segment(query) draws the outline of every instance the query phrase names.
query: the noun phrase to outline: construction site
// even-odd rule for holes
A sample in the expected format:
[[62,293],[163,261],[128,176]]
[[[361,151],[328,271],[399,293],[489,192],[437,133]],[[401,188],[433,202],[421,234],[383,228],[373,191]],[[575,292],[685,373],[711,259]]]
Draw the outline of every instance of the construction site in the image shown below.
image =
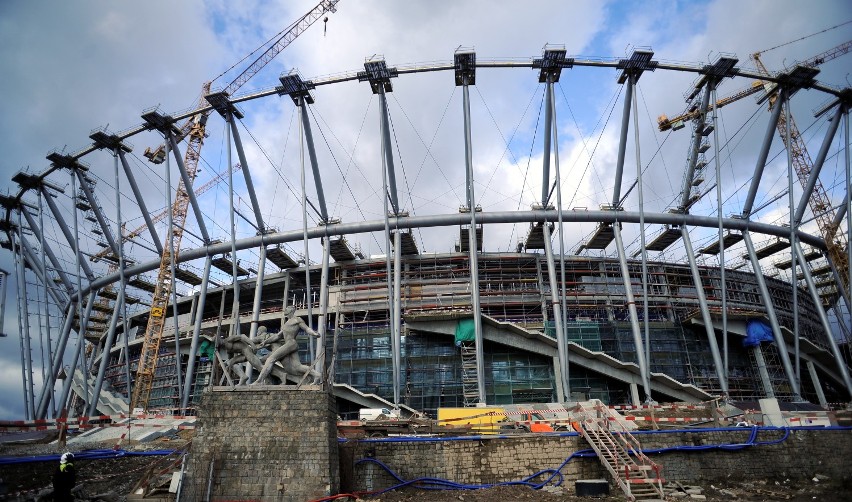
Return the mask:
[[[821,68],[847,59],[852,39],[779,69],[764,65],[764,50],[741,58],[722,52],[706,63],[672,62],[641,46],[618,58],[584,58],[552,43],[531,57],[497,59],[460,46],[449,61],[394,65],[373,54],[358,69],[310,78],[288,69],[268,88],[242,87],[304,32],[337,12],[339,0],[324,0],[218,78],[203,83],[199,100],[186,111],[145,109],[137,126],[94,128],[82,149],[50,151],[43,170],[24,168],[10,175],[16,192],[0,195],[2,243],[15,268],[0,272],[0,349],[19,352],[24,416],[0,422],[0,500],[40,500],[51,492],[30,474],[69,448],[90,469],[126,480],[80,487],[79,500],[120,500],[444,500],[493,500],[582,500],[586,495],[631,500],[829,500],[851,487],[843,456],[852,453],[852,270],[849,131],[852,91],[845,82],[819,80]],[[582,71],[617,82],[607,110],[597,112],[614,130],[612,165],[594,199],[575,199],[582,182],[575,159],[560,150],[565,116],[580,104],[559,82]],[[476,156],[472,118],[492,113],[479,89],[500,73],[536,84],[519,125],[497,126],[503,157],[526,155],[526,170],[511,176]],[[395,94],[408,86],[447,87],[451,101],[429,105],[456,109],[454,134],[441,136],[442,123],[416,126]],[[658,116],[652,132],[639,117],[640,82],[668,76],[689,82]],[[360,131],[340,131],[320,112],[323,99],[355,86],[366,99]],[[245,117],[271,106],[291,108],[290,125],[278,135],[295,143],[278,152]],[[666,151],[679,149],[680,156],[664,184],[654,172]],[[528,145],[513,146],[504,131],[532,122]],[[357,163],[361,134],[375,138],[369,163]],[[452,148],[455,166],[439,165],[430,149]],[[795,102],[808,95],[811,116],[794,117]],[[442,188],[418,195],[417,180],[426,178]],[[420,150],[407,154],[403,127],[426,129],[407,133]],[[4,310],[7,294],[17,298],[16,312]],[[735,148],[749,163],[734,165]]]

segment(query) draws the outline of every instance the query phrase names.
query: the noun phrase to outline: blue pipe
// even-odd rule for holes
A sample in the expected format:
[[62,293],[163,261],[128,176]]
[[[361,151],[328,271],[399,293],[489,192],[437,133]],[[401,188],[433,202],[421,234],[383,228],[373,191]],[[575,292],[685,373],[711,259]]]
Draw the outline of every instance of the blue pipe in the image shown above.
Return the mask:
[[[163,456],[170,455],[178,451],[176,450],[129,451],[121,449],[93,449],[91,450],[84,450],[74,454],[74,460],[94,460],[116,458],[128,456]],[[0,457],[0,465],[7,465],[37,462],[58,462],[62,455],[40,455],[42,456],[20,457]]]

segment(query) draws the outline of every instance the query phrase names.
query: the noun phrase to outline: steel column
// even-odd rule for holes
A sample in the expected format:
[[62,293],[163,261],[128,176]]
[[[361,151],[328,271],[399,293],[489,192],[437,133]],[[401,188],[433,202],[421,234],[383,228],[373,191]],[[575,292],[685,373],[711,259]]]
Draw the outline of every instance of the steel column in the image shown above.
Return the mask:
[[330,244],[327,237],[322,240],[323,250],[320,286],[320,315],[318,321],[318,358],[319,372],[321,376],[321,382],[325,382],[331,380],[326,373],[326,356],[325,352],[328,320],[328,291],[329,273],[330,251]]
[[385,93],[382,88],[379,93],[382,135],[382,146],[388,178],[388,185],[386,189],[390,197],[391,205],[393,209],[393,214],[398,215],[400,211],[400,206],[398,200],[392,149],[391,148],[391,142],[389,120],[388,116],[389,114]]
[[[310,269],[310,259],[307,216],[306,172],[305,167],[305,132],[303,123],[300,120],[300,178],[303,228],[302,228],[304,253],[305,273],[305,291],[307,312],[308,318],[307,323],[309,327],[313,327]],[[318,351],[323,349],[313,339],[309,338],[308,343],[310,360],[313,362],[316,358]]]
[[[466,196],[470,219],[470,227],[468,231],[468,249],[470,265],[470,282],[472,315],[474,323],[475,347],[478,399],[479,403],[485,404],[487,399],[486,395],[484,355],[484,340],[482,331],[481,307],[479,290],[478,257],[478,241],[476,227],[476,207],[472,153],[472,146],[471,123],[468,76],[465,74],[463,82],[463,110],[466,186]],[[543,202],[547,197],[547,177],[545,173],[545,183],[543,187]],[[549,142],[549,133],[545,139]]]
[[[234,197],[235,189],[232,165],[231,128],[226,126],[227,159],[228,167],[229,191],[229,217],[231,244],[232,276],[232,286],[233,294],[232,303],[230,335],[240,335],[240,318],[239,314],[240,290],[238,279],[236,248],[236,226],[234,204]],[[227,116],[225,120],[230,120]]]
[[768,156],[777,125],[780,118],[781,110],[784,106],[786,102],[786,93],[782,88],[780,98],[776,102],[769,120],[757,161],[747,197],[742,212],[743,216],[748,217],[751,213]]
[[[118,237],[118,254],[119,288],[120,286],[119,297],[121,300],[122,333],[125,370],[127,397],[128,413],[133,411],[129,409],[131,397],[131,384],[129,358],[129,340],[126,301],[126,289],[125,260],[123,248],[124,241],[122,227],[121,197],[119,167],[119,162],[126,163],[123,159],[123,152],[122,147],[118,146],[113,149],[114,163],[114,173],[117,217],[116,220],[116,229]],[[131,181],[131,186],[135,183],[131,174],[126,177]],[[159,243],[158,238],[152,233],[155,243]],[[126,169],[126,173],[130,170]]]
[[47,413],[47,408],[55,390],[55,383],[56,377],[62,366],[64,353],[73,323],[74,314],[76,310],[76,303],[69,301],[66,305],[67,314],[63,323],[57,343],[56,351],[54,353],[50,373],[40,395],[35,417],[37,419],[42,419],[46,417]]
[[[392,278],[391,251],[389,217],[389,188],[388,175],[391,171],[388,165],[389,159],[386,153],[389,146],[389,135],[385,134],[387,127],[386,111],[383,90],[378,93],[383,106],[380,112],[380,128],[382,139],[382,168],[383,194],[383,217],[386,246],[386,277],[388,297],[388,307],[389,317],[393,317],[393,302],[394,292]],[[398,405],[400,401],[399,377],[400,371],[395,354],[395,345],[396,335],[394,331],[395,325],[393,319],[389,319],[390,336],[394,355],[392,363],[392,370],[394,401],[394,405]],[[394,215],[398,210],[394,209]]]
[[704,324],[707,337],[722,392],[726,397],[729,393],[727,377],[724,370],[724,364],[719,352],[718,343],[716,339],[714,326],[711,318],[703,288],[703,284],[696,264],[690,237],[686,226],[682,226],[681,230],[685,251],[697,293],[701,313]]
[[[86,307],[80,319],[80,328],[78,331],[78,339],[74,354],[69,366],[69,370],[61,392],[60,397],[57,401],[60,409],[64,411],[78,362],[81,357],[85,343],[85,327],[88,323],[95,297],[97,296],[97,290],[93,290],[89,295]],[[85,367],[82,372],[84,379],[84,394],[87,394],[84,398],[84,402],[88,402],[88,375]]]
[[552,90],[552,76],[549,72],[546,77],[546,90],[545,95],[546,99],[545,108],[544,137],[543,152],[542,181],[542,192],[541,203],[543,207],[547,206],[549,197],[550,179],[549,175],[550,165],[550,158],[551,144],[553,103]]
[[80,183],[80,187],[83,191],[87,198],[91,207],[91,211],[93,212],[104,235],[114,253],[118,252],[115,240],[103,214],[91,189],[84,177],[81,168],[72,168],[72,172],[76,175]]
[[[703,136],[700,130],[695,130],[690,148],[688,160],[686,176],[684,180],[684,185],[679,208],[686,208],[688,204],[696,165],[698,158],[698,152]],[[707,110],[711,94],[715,93],[715,87],[714,82],[710,81],[704,91],[701,102],[701,107],[702,115],[700,116],[702,130],[705,122],[704,110]],[[716,105],[714,99],[714,113]]]
[[639,210],[641,265],[643,300],[643,321],[646,365],[649,372],[651,367],[650,333],[649,324],[649,314],[647,256],[645,229],[644,202],[644,193],[642,173],[641,154],[639,138],[639,128],[637,95],[633,92],[633,109],[635,148]]
[[[840,107],[838,107],[831,121],[817,156],[812,165],[810,174],[795,212],[795,223],[801,222],[819,176],[839,125],[842,114]],[[792,166],[791,148],[787,148],[788,152],[789,162]],[[787,106],[787,122],[789,125],[789,106]],[[788,143],[789,144],[790,127],[787,127]]]
[[756,364],[758,368],[758,374],[763,387],[765,396],[768,398],[775,398],[775,394],[766,365],[766,364],[762,348],[759,344],[752,348],[752,353],[755,359]]
[[329,220],[321,177],[319,170],[311,128],[307,113],[307,104],[303,98],[299,99],[300,104],[299,106],[302,126],[307,147],[310,161],[314,178],[321,218],[323,222],[328,222]]
[[121,297],[116,301],[108,329],[106,339],[101,354],[100,364],[93,391],[93,396],[88,409],[88,415],[92,416],[96,415],[97,406],[107,366],[110,359],[110,351],[114,344],[118,322],[123,306],[123,300]]
[[[798,286],[796,278],[796,270],[797,266],[795,249],[796,235],[796,230],[800,221],[797,217],[797,212],[794,208],[794,175],[790,126],[785,128],[785,139],[787,158],[788,184],[789,221],[790,229],[789,240],[791,244],[791,274],[793,321],[794,356],[794,371],[796,379],[801,389],[800,343],[798,300]],[[791,124],[790,107],[786,106],[784,111],[786,124]],[[802,267],[806,267],[807,263],[801,262]],[[818,169],[811,173],[818,174]],[[813,184],[810,189],[812,192]]]
[[[41,190],[55,219],[59,226],[69,245],[77,254],[77,242],[61,214],[56,204],[52,199],[52,195],[47,191],[46,187],[42,186]],[[87,278],[91,281],[94,276],[86,261],[78,260]],[[72,174],[72,180],[76,179]],[[73,185],[77,181],[72,181]],[[72,210],[76,212],[76,207]],[[73,196],[76,197],[76,192]]]
[[747,230],[742,233],[748,252],[750,258],[753,271],[760,291],[760,295],[763,299],[778,348],[779,354],[787,377],[793,391],[794,397],[799,398],[801,395],[799,386],[794,373],[787,349],[786,342],[783,337],[772,300],[765,282],[761,267],[755,251],[753,243],[750,236],[750,232]]
[[393,288],[394,294],[393,298],[392,321],[393,344],[392,344],[394,363],[393,361],[396,395],[400,394],[394,404],[399,405],[401,398],[402,379],[401,346],[401,248],[401,234],[398,228],[394,235],[394,248],[393,279],[394,283]]
[[[204,269],[200,291],[197,311],[198,313],[195,319],[189,357],[184,385],[184,389],[181,402],[181,412],[185,413],[188,407],[190,396],[193,392],[192,384],[194,380],[195,360],[198,348],[201,327],[207,294],[212,257],[208,255],[205,261]],[[224,287],[221,292],[224,299]],[[218,332],[215,337],[218,338]]]
[[816,368],[812,361],[806,361],[806,366],[808,370],[811,381],[817,395],[818,401],[820,406],[828,410],[828,403],[817,372]]
[[543,225],[543,237],[548,268],[548,277],[550,284],[550,302],[552,307],[557,345],[560,363],[561,382],[559,384],[566,399],[570,399],[570,387],[568,362],[569,356],[563,321],[559,296],[559,284],[556,279],[555,265],[552,250],[551,238],[549,224],[545,222]]
[[252,310],[252,316],[251,320],[249,338],[254,340],[259,326],[259,319],[263,287],[265,276],[265,266],[267,257],[265,244],[262,244],[259,248],[259,261],[254,294]]
[[565,288],[566,282],[563,213],[561,187],[562,179],[561,179],[556,106],[555,100],[551,99],[553,122],[552,126],[553,134],[553,143],[557,204],[557,214],[559,239],[560,285],[560,299],[562,330],[558,335],[562,340],[565,350],[564,370],[559,372],[565,375],[564,379],[560,377],[566,386],[564,390],[563,401],[571,400],[570,375],[570,360],[569,353],[570,349],[567,336],[567,325],[568,321],[566,292]]
[[634,296],[621,233],[620,222],[613,223],[614,234],[620,264],[632,329],[634,342],[636,349],[637,360],[647,401],[651,401],[650,373],[642,349],[643,343]]
[[[193,182],[185,168],[179,147],[176,142],[171,130],[168,130],[166,134],[166,141],[172,151],[188,197],[194,212],[201,235],[205,244],[210,242],[203,216],[193,190]],[[166,165],[168,170],[168,159],[169,147],[166,150]],[[227,169],[231,170],[230,163]],[[166,208],[171,208],[171,204]],[[166,182],[170,183],[169,178]]]
[[634,82],[634,77],[632,74],[627,77],[627,84],[624,102],[617,160],[614,189],[613,194],[612,205],[615,209],[620,206],[621,188],[626,147],[627,136],[630,118],[630,108],[631,106]]
[[[181,402],[182,386],[182,373],[180,351],[180,334],[178,320],[178,315],[176,285],[174,281],[176,268],[176,250],[174,246],[174,223],[173,214],[170,209],[167,214],[169,261],[171,281],[170,287],[171,297],[172,315],[174,327],[175,345],[175,373],[177,384],[178,402]],[[166,200],[166,208],[172,208],[170,162],[169,157],[171,152],[175,156],[184,184],[184,188],[189,195],[190,201],[194,202],[194,197],[191,182],[186,174],[180,154],[170,130],[166,135],[165,152],[165,174],[166,186],[165,190]],[[199,226],[204,233],[205,244],[209,242],[203,223],[199,218]],[[196,216],[200,216],[200,212],[196,212]],[[175,147],[170,153],[171,146]],[[192,206],[196,210],[196,204]]]
[[239,135],[238,128],[235,123],[233,114],[229,114],[227,117],[230,128],[232,132],[233,138],[241,164],[247,191],[253,208],[258,229],[261,233],[265,231],[265,226],[259,204],[254,187],[248,164],[244,152],[243,146]]
[[[34,398],[33,394],[34,390],[30,341],[29,319],[25,260],[23,249],[20,243],[16,246],[15,232],[10,232],[11,243],[13,250],[17,249],[17,275],[19,310],[19,333],[22,351],[21,358],[23,378],[22,380],[26,419],[32,419],[35,415]],[[24,208],[18,210],[18,231],[21,232],[21,217],[20,213]]]
[[[808,268],[802,266],[802,271],[812,297],[826,336],[827,341],[838,367],[838,371],[842,378],[848,394],[852,397],[852,381],[850,378],[849,370],[834,338],[828,318],[823,308],[821,298]],[[800,261],[804,262],[804,254],[799,244],[795,242],[795,251],[798,256]]]
[[717,213],[718,221],[719,263],[721,290],[721,306],[723,349],[723,372],[726,383],[728,379],[729,357],[729,341],[727,323],[727,290],[723,216],[723,203],[721,183],[721,164],[720,160],[718,112],[717,89],[717,83],[714,79],[709,84],[712,88],[713,109],[712,113],[714,142],[714,157],[716,180]]
[[[78,221],[78,214],[76,206],[72,206],[74,237],[74,243],[77,289],[78,294],[82,291],[81,272],[81,268],[86,262],[81,258]],[[80,326],[78,333],[78,347],[74,356],[74,362],[75,368],[85,342],[85,333],[88,322],[89,315],[84,316],[82,311],[79,312]],[[76,183],[79,178],[76,176],[76,172],[72,169],[71,176],[72,192],[76,198],[78,193]],[[88,378],[84,378],[84,408],[88,403]],[[63,389],[64,395],[59,401],[60,405],[64,408],[68,394]],[[70,383],[73,378],[73,368],[66,381],[70,390]],[[90,299],[94,302],[94,292],[90,292]],[[84,362],[84,367],[83,372],[84,376],[88,373]],[[82,303],[78,303],[78,307],[82,308]],[[92,279],[90,275],[89,283]]]
[[150,235],[155,247],[161,256],[163,252],[163,247],[143,198],[131,169],[121,148],[116,148],[120,160],[127,179],[130,185],[140,210],[144,219]]
[[26,257],[26,261],[30,266],[31,269],[35,274],[41,283],[45,285],[46,292],[59,304],[67,302],[67,298],[61,299],[55,291],[49,287],[49,280],[46,271],[39,262],[38,258],[26,239],[20,233],[19,238],[20,243],[19,248],[22,258]]
[[[51,248],[44,243],[44,235],[39,225],[37,225],[33,218],[25,208],[21,206],[21,209],[26,219],[30,229],[38,238],[42,245],[42,249],[47,255],[51,262],[51,263],[62,281],[68,292],[72,291],[73,287],[65,272],[60,266],[59,262]],[[45,274],[47,269],[44,267]]]

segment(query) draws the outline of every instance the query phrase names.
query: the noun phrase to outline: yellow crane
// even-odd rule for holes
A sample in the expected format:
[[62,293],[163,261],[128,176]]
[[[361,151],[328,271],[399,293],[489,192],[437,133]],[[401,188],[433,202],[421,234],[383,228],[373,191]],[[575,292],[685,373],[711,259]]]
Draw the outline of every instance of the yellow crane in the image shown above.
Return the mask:
[[[156,368],[160,344],[162,339],[167,309],[175,280],[171,275],[171,260],[177,261],[189,203],[188,189],[181,180],[171,209],[173,224],[173,247],[176,256],[171,256],[168,246],[164,249],[151,302],[150,312],[142,346],[131,399],[131,410],[147,409]],[[257,73],[270,61],[310,26],[328,12],[336,12],[336,6],[339,0],[323,0],[310,11],[285,29],[265,51],[223,90],[230,96]],[[184,158],[184,166],[189,180],[195,178],[202,145],[206,134],[205,127],[210,111],[206,111],[193,116],[183,124],[175,138],[176,142],[189,138]],[[165,160],[165,146],[161,145],[154,150],[147,148],[144,156],[157,165]],[[201,97],[196,109],[207,108],[206,96],[210,93],[211,81],[202,85]]]

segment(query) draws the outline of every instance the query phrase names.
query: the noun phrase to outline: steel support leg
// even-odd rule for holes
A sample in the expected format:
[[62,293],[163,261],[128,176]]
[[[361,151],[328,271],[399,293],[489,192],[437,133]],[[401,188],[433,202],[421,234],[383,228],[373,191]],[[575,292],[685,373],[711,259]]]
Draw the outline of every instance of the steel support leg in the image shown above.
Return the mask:
[[685,251],[688,261],[697,293],[699,305],[703,321],[705,325],[705,329],[721,390],[726,397],[729,393],[728,384],[724,370],[724,365],[719,350],[718,344],[716,339],[714,326],[710,314],[699,271],[696,264],[690,237],[686,226],[682,226],[681,230]]
[[[57,206],[51,195],[43,185],[41,189],[44,196],[44,200],[48,203],[49,208],[67,241],[70,247],[76,251],[77,247],[77,241],[62,216],[61,212]],[[80,260],[80,266],[85,273],[88,280],[91,280],[95,276],[85,260]],[[72,175],[72,181],[76,179]],[[83,301],[78,298],[78,302]]]
[[728,381],[729,357],[729,349],[727,299],[726,269],[723,218],[724,220],[721,174],[721,165],[720,156],[717,90],[717,85],[716,81],[711,81],[713,108],[712,117],[714,130],[713,131],[715,173],[717,181],[716,186],[719,250],[719,261],[721,296],[721,311],[723,346],[723,372],[726,382]]
[[[699,130],[695,130],[689,152],[688,162],[686,175],[684,179],[684,185],[679,208],[686,208],[689,202],[694,174],[699,152],[698,152],[703,136]],[[711,82],[705,89],[702,97],[700,110],[704,113],[703,110],[707,110],[711,94],[715,91],[714,87]],[[703,114],[701,117],[703,127],[705,118]],[[714,109],[715,107],[715,99],[714,101]]]
[[[184,390],[182,396],[181,407],[182,413],[185,413],[189,405],[189,401],[190,397],[194,392],[192,385],[195,375],[195,363],[199,342],[201,326],[203,320],[207,294],[212,257],[208,255],[205,260],[204,270],[199,295],[196,319],[195,319],[184,385]],[[221,292],[224,298],[224,287]]]
[[[484,405],[487,399],[485,383],[484,354],[484,338],[482,332],[482,326],[479,277],[478,270],[478,241],[476,227],[476,206],[472,152],[471,118],[470,109],[468,76],[465,74],[463,84],[463,107],[466,179],[467,191],[466,196],[470,219],[470,227],[468,231],[468,248],[470,267],[470,284],[472,315],[474,323],[474,337],[476,349],[475,357],[476,362],[478,402]],[[546,196],[547,187],[542,190]]]
[[643,343],[634,296],[621,233],[620,223],[616,221],[613,225],[614,233],[622,275],[630,318],[636,352],[637,360],[640,370],[646,400],[651,401],[650,373],[645,360],[643,348]]
[[[90,291],[85,310],[80,320],[80,328],[78,331],[78,339],[74,354],[70,364],[60,397],[57,402],[61,408],[65,407],[70,391],[77,365],[82,355],[85,344],[85,327],[88,322],[97,292],[97,290]],[[84,383],[88,381],[87,368],[83,368]],[[87,382],[84,386],[84,393],[88,394]],[[86,396],[85,401],[89,400]]]
[[758,373],[764,392],[765,398],[775,398],[774,388],[770,379],[762,349],[762,347],[758,344],[752,348],[753,355],[755,359],[758,369]]
[[318,370],[321,378],[320,383],[330,382],[331,378],[326,374],[326,356],[325,351],[327,335],[328,317],[328,303],[330,252],[330,245],[328,237],[323,238],[323,250],[321,274],[320,285],[320,313],[317,331],[319,335],[318,342]]
[[163,247],[155,227],[138,186],[132,171],[126,159],[124,152],[121,148],[117,148],[118,155],[126,177],[130,185],[138,206],[143,217],[154,245],[160,255],[162,255]]
[[743,216],[748,217],[751,213],[768,156],[772,142],[781,113],[781,109],[785,107],[786,97],[786,93],[782,89],[780,98],[775,103],[763,140],[747,197],[742,212]]
[[[23,214],[26,219],[30,229],[40,241],[43,251],[47,256],[60,278],[67,292],[73,291],[73,287],[66,273],[61,267],[59,262],[51,247],[48,246],[44,241],[44,234],[41,230],[41,225],[37,225],[35,221],[28,211],[22,210]],[[42,267],[46,273],[46,267]],[[40,199],[45,197],[42,192],[42,196]]]
[[542,227],[544,233],[543,237],[548,268],[548,276],[550,284],[550,302],[552,307],[555,329],[555,335],[557,343],[557,347],[560,363],[560,371],[562,379],[559,383],[562,389],[562,394],[570,398],[570,388],[568,360],[568,348],[563,324],[561,304],[559,296],[559,283],[556,278],[555,264],[552,249],[549,223],[545,222]]
[[394,293],[393,300],[392,321],[394,342],[392,347],[394,360],[393,364],[396,394],[400,395],[394,403],[398,405],[401,401],[401,392],[403,381],[403,376],[401,356],[401,346],[402,342],[401,329],[401,271],[402,267],[401,260],[401,232],[398,228],[394,235],[394,249],[393,278],[394,284],[393,289]]
[[113,313],[111,317],[106,339],[101,354],[101,358],[97,375],[94,387],[92,400],[89,404],[88,415],[92,416],[96,415],[97,407],[99,400],[100,393],[102,389],[105,373],[110,360],[110,352],[114,344],[118,324],[118,320],[121,315],[123,306],[120,297],[119,300],[115,303]]
[[751,262],[752,267],[767,313],[779,351],[785,373],[790,384],[795,399],[800,399],[801,394],[799,386],[795,376],[787,349],[786,342],[783,337],[772,300],[765,282],[761,267],[752,242],[749,231],[743,231],[744,242],[745,242]]
[[[210,240],[199,204],[195,196],[193,188],[194,174],[191,179],[186,169],[184,163],[180,150],[171,131],[166,134],[166,140],[169,145],[175,160],[189,200],[197,221],[196,221],[204,243],[208,244]],[[168,149],[166,163],[168,164]],[[230,163],[227,169],[231,170]]]
[[[824,309],[823,310],[822,302],[809,270],[807,267],[802,267],[802,271],[814,302],[815,308],[819,316],[830,348],[838,367],[838,371],[842,378],[848,394],[850,395],[850,401],[852,401],[852,380],[850,380],[849,368],[847,366],[832,333],[831,327]],[[804,263],[804,254],[799,244],[795,242],[795,251],[798,256],[800,261]]]
[[623,109],[616,168],[614,191],[613,193],[612,206],[616,208],[620,206],[621,188],[626,148],[627,135],[630,121],[630,110],[634,84],[634,78],[631,74],[627,80],[626,90]]
[[56,377],[62,367],[66,345],[73,325],[74,314],[76,310],[76,302],[69,302],[66,305],[66,316],[61,328],[55,351],[53,357],[52,365],[46,382],[39,397],[35,418],[40,419],[46,418],[47,413],[50,400],[54,392]]
[[265,232],[265,226],[256,193],[254,187],[248,164],[245,156],[243,147],[235,121],[233,114],[229,114],[228,120],[233,136],[233,140],[237,150],[238,156],[241,164],[247,191],[253,208],[258,229],[261,232]]
[[[23,377],[22,380],[26,420],[35,417],[35,412],[33,392],[34,388],[33,383],[32,360],[30,341],[29,321],[26,272],[24,253],[20,243],[16,246],[15,232],[10,233],[13,251],[17,251],[17,275],[19,310],[19,334],[22,348],[21,359]],[[18,210],[18,230],[22,230],[20,212],[26,210],[22,208]]]
[[249,338],[254,340],[259,326],[259,318],[261,306],[263,285],[265,279],[266,247],[263,242],[259,248],[259,261],[256,281],[255,286],[255,292],[253,300],[252,315]]
[[811,381],[817,395],[819,405],[825,409],[828,409],[828,403],[824,392],[816,369],[812,361],[806,361],[806,366],[808,370]]

